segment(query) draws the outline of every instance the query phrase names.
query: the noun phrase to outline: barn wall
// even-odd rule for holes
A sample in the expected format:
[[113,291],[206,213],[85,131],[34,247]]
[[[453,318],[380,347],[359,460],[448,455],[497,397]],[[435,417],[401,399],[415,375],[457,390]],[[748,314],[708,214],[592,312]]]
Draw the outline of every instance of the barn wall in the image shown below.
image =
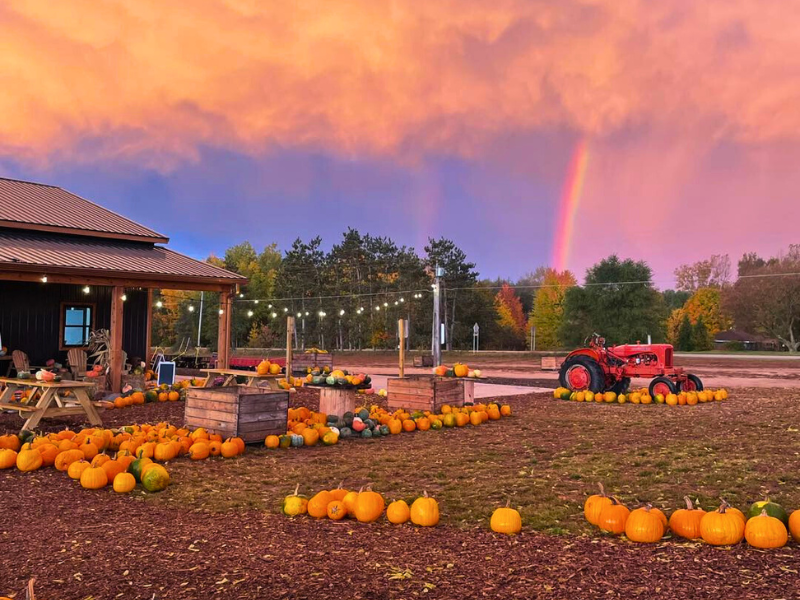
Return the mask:
[[[66,365],[66,351],[59,351],[60,306],[62,302],[95,303],[94,329],[110,327],[111,287],[92,286],[89,294],[84,294],[81,285],[0,281],[0,333],[3,345],[8,347],[9,352],[18,349],[28,353],[32,364],[39,365],[52,358]],[[123,348],[130,357],[145,357],[147,305],[147,290],[129,290],[124,307],[123,336]]]

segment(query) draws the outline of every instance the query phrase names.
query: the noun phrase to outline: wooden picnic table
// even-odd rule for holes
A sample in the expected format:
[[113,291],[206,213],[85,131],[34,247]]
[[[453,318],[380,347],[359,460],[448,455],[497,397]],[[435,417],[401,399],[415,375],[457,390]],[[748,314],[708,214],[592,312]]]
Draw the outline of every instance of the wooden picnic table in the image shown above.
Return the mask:
[[262,387],[261,384],[266,383],[269,388],[273,390],[280,390],[277,380],[284,376],[280,374],[267,374],[261,375],[254,371],[250,371],[226,369],[201,369],[207,376],[204,388],[213,387],[213,382],[216,377],[224,377],[223,386],[236,385],[236,377],[243,377],[247,379],[245,385],[253,387]]
[[[86,415],[93,426],[102,426],[102,421],[87,390],[95,388],[94,382],[65,381],[59,382],[46,382],[33,379],[27,380],[11,378],[0,378],[0,383],[6,387],[0,394],[0,410],[5,409],[18,411],[21,417],[28,415],[22,429],[33,430],[42,418],[63,416]],[[20,402],[12,402],[14,392],[33,387],[34,391],[27,404]],[[66,390],[70,392],[70,396],[65,395]],[[35,404],[31,402],[37,400]]]

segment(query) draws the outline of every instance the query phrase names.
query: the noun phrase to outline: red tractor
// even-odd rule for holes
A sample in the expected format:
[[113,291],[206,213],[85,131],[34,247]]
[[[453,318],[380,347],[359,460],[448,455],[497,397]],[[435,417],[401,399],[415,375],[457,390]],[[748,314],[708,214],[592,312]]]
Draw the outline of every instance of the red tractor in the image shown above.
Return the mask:
[[573,351],[565,359],[560,368],[559,378],[561,386],[575,391],[588,390],[596,393],[610,391],[620,394],[627,393],[632,377],[652,378],[649,387],[650,395],[654,397],[659,394],[664,396],[682,391],[703,391],[703,384],[698,377],[673,366],[673,346],[668,344],[627,344],[605,348],[605,339],[594,333],[588,347]]

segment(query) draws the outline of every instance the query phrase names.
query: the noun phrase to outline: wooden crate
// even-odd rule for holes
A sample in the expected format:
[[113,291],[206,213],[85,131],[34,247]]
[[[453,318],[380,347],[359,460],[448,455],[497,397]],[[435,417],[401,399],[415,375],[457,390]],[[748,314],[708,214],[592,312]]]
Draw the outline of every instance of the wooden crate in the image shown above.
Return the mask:
[[333,368],[333,356],[329,353],[324,354],[318,353],[299,353],[292,356],[292,368],[293,374],[306,374],[308,368],[318,367],[321,369],[325,367]]
[[564,359],[561,357],[544,356],[541,360],[541,366],[542,370],[558,370],[563,362]]
[[387,380],[388,404],[390,409],[404,408],[410,410],[428,410],[438,412],[442,405],[461,406],[466,402],[474,402],[474,381],[457,378],[441,378],[425,376],[411,376],[403,378],[391,378]]
[[185,419],[186,426],[194,428],[201,427],[224,438],[239,436],[247,443],[262,442],[266,436],[272,434],[286,434],[289,396],[288,391],[268,391],[263,388],[239,386],[208,388],[187,388]]
[[320,405],[319,412],[329,415],[343,416],[347,412],[354,412],[356,403],[356,394],[355,390],[340,389],[325,387],[320,388]]
[[421,356],[413,356],[413,367],[434,367],[433,360],[433,355],[423,355]]

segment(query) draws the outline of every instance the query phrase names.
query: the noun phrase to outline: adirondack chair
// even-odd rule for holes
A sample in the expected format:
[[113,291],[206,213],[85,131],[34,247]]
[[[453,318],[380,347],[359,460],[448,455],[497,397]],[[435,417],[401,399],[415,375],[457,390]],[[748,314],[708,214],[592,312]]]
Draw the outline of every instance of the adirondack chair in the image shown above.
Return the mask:
[[75,380],[86,375],[87,370],[87,354],[84,350],[77,348],[73,348],[68,351],[67,359],[72,378]]
[[12,353],[12,359],[14,367],[17,373],[24,371],[30,371],[30,364],[28,356],[26,353],[20,350],[14,350]]

